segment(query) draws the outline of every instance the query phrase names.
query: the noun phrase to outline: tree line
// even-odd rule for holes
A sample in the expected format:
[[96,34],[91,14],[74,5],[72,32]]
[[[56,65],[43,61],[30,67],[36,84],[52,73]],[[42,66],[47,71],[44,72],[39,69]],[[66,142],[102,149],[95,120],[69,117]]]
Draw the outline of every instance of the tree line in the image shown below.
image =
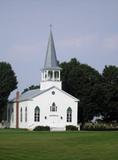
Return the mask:
[[64,62],[59,65],[62,69],[61,75],[63,84],[63,90],[71,94],[80,100],[79,105],[78,118],[78,122],[80,122],[83,124],[90,121],[95,117],[93,116],[102,116],[104,121],[108,122],[112,122],[113,121],[118,122],[118,67],[110,65],[105,67],[101,75],[97,70],[86,64],[81,64],[76,58],[72,59],[68,62]]
[[[75,57],[68,62],[63,62],[59,64],[62,69],[61,73],[61,77],[63,89],[64,90],[79,99],[78,122],[80,122],[83,124],[90,121],[96,116],[102,116],[103,120],[107,122],[111,122],[113,121],[118,122],[118,67],[116,66],[108,65],[110,66],[105,66],[102,73],[99,73],[97,70],[86,64],[81,64]],[[13,90],[17,88],[17,78],[10,64],[5,62],[1,62],[0,65],[0,120],[2,120],[2,115],[6,105],[7,105],[8,98],[10,94]],[[28,91],[29,90],[39,88],[41,87],[38,85],[33,85],[28,88],[24,89],[23,93]]]

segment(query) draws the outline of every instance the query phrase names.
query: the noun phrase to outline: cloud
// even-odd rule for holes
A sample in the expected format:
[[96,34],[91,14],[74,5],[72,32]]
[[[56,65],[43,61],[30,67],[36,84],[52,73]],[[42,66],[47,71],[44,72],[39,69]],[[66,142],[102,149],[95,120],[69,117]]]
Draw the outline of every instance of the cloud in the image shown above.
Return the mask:
[[63,48],[73,48],[71,49],[75,48],[73,49],[78,49],[82,47],[88,47],[96,43],[97,41],[97,37],[94,35],[85,35],[87,36],[73,37],[65,38],[65,39],[58,42],[57,46]]
[[14,45],[13,47],[12,45],[10,49],[9,47],[9,50],[12,55],[19,56],[19,57],[23,55],[30,55],[34,53],[36,50],[37,52],[37,45]]
[[42,48],[41,45],[43,44],[21,44],[17,45],[19,44],[14,44],[14,45],[8,48],[7,51],[9,57],[18,61],[31,61],[31,60],[36,58],[38,53],[39,55],[40,53],[40,49]]
[[[106,35],[89,34],[91,35],[87,35],[78,37],[73,37],[65,38],[65,39],[58,42],[57,46],[62,49],[68,48],[68,49],[76,51],[81,50],[81,52],[86,52],[90,54],[91,52],[95,52],[92,54],[98,53],[99,51],[99,53],[107,55],[113,53],[118,50],[118,34],[114,35],[115,34],[104,36]],[[77,51],[76,53],[78,53]]]
[[65,39],[59,42],[58,45],[58,46],[64,48],[62,47],[71,48],[75,48],[73,47],[78,48],[80,47],[80,38],[68,38],[66,39]]
[[113,50],[118,49],[118,34],[114,35],[112,35],[103,39],[103,46],[104,48]]

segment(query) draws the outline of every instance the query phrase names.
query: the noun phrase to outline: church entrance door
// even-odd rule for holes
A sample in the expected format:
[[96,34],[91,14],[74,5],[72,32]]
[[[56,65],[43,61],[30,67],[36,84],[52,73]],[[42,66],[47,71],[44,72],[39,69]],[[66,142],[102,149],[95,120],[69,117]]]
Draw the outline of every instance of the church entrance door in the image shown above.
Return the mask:
[[58,127],[59,123],[59,117],[55,115],[52,115],[48,118],[51,120],[49,120],[50,122],[50,126],[53,127]]

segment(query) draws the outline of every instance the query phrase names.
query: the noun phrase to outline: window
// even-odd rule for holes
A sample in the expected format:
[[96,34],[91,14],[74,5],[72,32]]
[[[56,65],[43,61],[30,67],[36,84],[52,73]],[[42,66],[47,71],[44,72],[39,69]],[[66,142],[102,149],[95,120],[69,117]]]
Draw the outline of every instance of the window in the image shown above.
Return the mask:
[[10,108],[8,108],[8,122],[10,122]]
[[55,73],[55,78],[59,78],[59,72],[57,70]]
[[40,120],[40,110],[38,106],[37,106],[34,111],[34,120],[35,122],[39,122]]
[[72,109],[69,107],[67,110],[67,122],[72,122]]
[[27,107],[25,107],[25,122],[27,122]]
[[14,110],[12,106],[12,114],[11,112],[12,116],[12,123],[14,120]]
[[50,106],[50,111],[53,112],[57,111],[57,107],[53,101],[52,106]]
[[51,80],[53,76],[53,72],[52,71],[48,71],[48,76],[50,81]]
[[22,107],[20,110],[20,121],[22,122],[23,119],[22,114]]
[[52,91],[52,95],[55,95],[55,91]]

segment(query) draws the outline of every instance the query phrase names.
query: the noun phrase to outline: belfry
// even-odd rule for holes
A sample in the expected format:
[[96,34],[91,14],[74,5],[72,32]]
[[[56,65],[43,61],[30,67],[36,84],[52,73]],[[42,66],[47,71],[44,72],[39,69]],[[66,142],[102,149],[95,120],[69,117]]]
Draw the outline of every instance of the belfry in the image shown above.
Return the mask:
[[44,66],[42,70],[41,71],[41,80],[40,87],[41,85],[41,90],[46,89],[50,87],[55,86],[59,88],[60,89],[62,89],[62,82],[60,80],[60,73],[61,69],[58,65],[56,54],[56,53],[53,37],[51,29],[50,32],[48,43],[46,55],[45,60]]

